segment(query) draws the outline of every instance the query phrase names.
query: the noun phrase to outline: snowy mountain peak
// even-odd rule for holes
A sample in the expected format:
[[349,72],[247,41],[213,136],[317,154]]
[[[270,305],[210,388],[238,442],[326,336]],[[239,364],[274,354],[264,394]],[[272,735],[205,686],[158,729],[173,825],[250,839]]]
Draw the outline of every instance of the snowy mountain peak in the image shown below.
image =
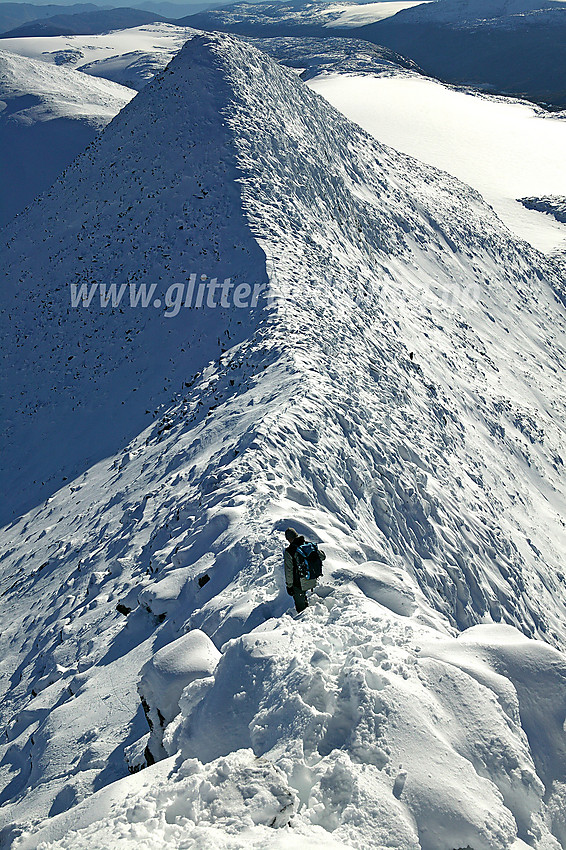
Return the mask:
[[[477,193],[447,175],[377,143],[267,56],[232,37],[194,37],[166,69],[128,105],[40,203],[16,221],[8,236],[9,279],[1,325],[11,432],[5,438],[5,483],[23,514],[6,527],[2,607],[3,711],[9,742],[4,749],[6,836],[50,815],[41,832],[33,826],[15,846],[109,846],[117,828],[154,846],[182,847],[187,837],[220,847],[227,831],[238,846],[352,846],[520,848],[536,834],[544,847],[559,848],[566,766],[560,735],[564,688],[563,525],[564,317],[558,273],[544,257],[513,238]],[[282,532],[289,523],[325,548],[325,580],[300,620],[290,618],[282,571]],[[126,295],[155,283],[147,308],[124,301],[103,307],[99,291],[112,283]],[[536,698],[525,679],[525,664],[536,671]],[[71,284],[83,288],[85,303],[71,304]],[[542,706],[553,722],[539,733]]]

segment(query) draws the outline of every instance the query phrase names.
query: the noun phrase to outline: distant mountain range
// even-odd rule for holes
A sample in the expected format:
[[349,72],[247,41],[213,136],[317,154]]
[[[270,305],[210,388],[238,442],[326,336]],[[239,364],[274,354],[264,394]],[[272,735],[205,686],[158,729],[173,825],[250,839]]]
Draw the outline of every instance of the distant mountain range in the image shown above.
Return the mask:
[[[41,20],[59,16],[69,16],[86,12],[105,11],[112,9],[112,2],[55,4],[51,3],[0,2],[0,33],[4,33],[28,23],[35,23]],[[182,3],[168,2],[168,0],[143,0],[134,7],[172,20],[210,8],[215,4],[208,2]]]
[[499,0],[494,4],[481,0],[440,0],[403,9],[392,16],[355,28],[342,25],[344,6],[326,2],[293,2],[241,3],[179,19],[179,24],[210,31],[222,31],[257,37],[298,36],[328,37],[330,26],[335,33],[366,40],[388,48],[415,62],[426,74],[453,84],[475,86],[492,92],[519,96],[560,109],[566,107],[566,3],[552,0]]
[[61,14],[72,15],[86,12],[95,11],[101,7],[91,3],[66,5],[57,5],[51,4],[41,5],[26,3],[0,3],[0,32],[8,31],[24,24],[55,16]]
[[276,36],[306,35],[319,36],[329,35],[328,25],[335,19],[339,18],[345,6],[321,0],[310,2],[303,0],[275,0],[275,2],[253,3],[249,2],[239,3],[182,18],[176,23],[210,31],[226,31],[245,35],[265,37]]
[[[207,31],[223,31],[251,37],[274,38],[301,36],[323,38],[338,35],[365,40],[389,49],[415,63],[427,74],[452,84],[473,86],[490,92],[523,97],[556,109],[566,108],[566,3],[561,0],[498,0],[492,4],[484,0],[441,0],[416,5],[385,3],[339,5],[325,0],[284,0],[280,2],[242,3],[197,12],[174,20],[177,25]],[[80,34],[88,35],[171,20],[158,12],[133,8],[97,9],[93,6],[71,7],[63,12],[58,6],[35,7],[25,3],[25,15],[41,8],[41,14],[5,31],[0,38],[17,38]],[[391,8],[389,18],[384,16],[371,10],[381,6]],[[169,4],[166,10],[175,14],[186,7]],[[364,20],[371,21],[361,26],[351,26]],[[48,16],[44,10],[59,11]]]
[[444,5],[440,2],[430,5],[434,8],[415,7],[386,20],[370,24],[358,30],[356,35],[411,57],[427,74],[451,83],[475,86],[489,91],[520,96],[558,108],[566,108],[566,4],[555,4],[550,8],[480,19],[469,10],[462,13],[471,17],[462,20],[455,14],[442,16],[437,9],[438,21],[434,16],[435,8]]
[[17,38],[82,34],[95,34],[112,30],[129,28],[159,21],[168,21],[165,17],[153,12],[124,7],[107,10],[86,11],[72,14],[65,13],[46,18],[38,19],[22,25],[2,34],[1,38]]
[[566,6],[565,0],[435,0],[435,2],[421,3],[409,9],[400,10],[396,17],[398,22],[417,23],[438,23],[456,25],[466,25],[470,23],[485,22],[491,25],[497,20],[501,21],[518,16],[527,15],[545,10],[556,10]]
[[142,0],[142,2],[136,4],[136,8],[158,13],[172,20],[176,20],[189,14],[193,14],[205,9],[213,8],[217,4],[212,2],[194,2],[184,3],[168,2],[168,0],[155,0],[155,3],[150,0]]

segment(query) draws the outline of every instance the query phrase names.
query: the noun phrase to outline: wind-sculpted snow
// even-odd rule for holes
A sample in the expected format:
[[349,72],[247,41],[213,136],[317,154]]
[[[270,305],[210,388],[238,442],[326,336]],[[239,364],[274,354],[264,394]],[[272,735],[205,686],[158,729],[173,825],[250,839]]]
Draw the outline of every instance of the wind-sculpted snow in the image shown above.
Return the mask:
[[[558,849],[562,845],[548,833],[549,824],[563,843],[565,791],[559,784],[543,806],[544,784],[564,775],[563,715],[553,716],[564,695],[565,657],[542,643],[527,640],[510,627],[476,626],[456,639],[393,616],[344,583],[338,592],[328,587],[299,622],[285,615],[226,645],[214,676],[189,683],[181,696],[181,714],[167,727],[165,746],[174,754],[159,765],[109,787],[16,845],[22,850],[33,847],[65,848],[110,847],[118,839],[127,847],[199,848],[374,847],[426,848],[470,846],[475,848],[544,846]],[[532,699],[537,688],[543,699]]]
[[[542,255],[514,240],[479,195],[449,176],[378,144],[264,54],[230,37],[209,36],[192,39],[163,74],[143,90],[10,236],[8,258],[14,273],[3,316],[9,409],[14,428],[4,489],[25,492],[26,512],[3,530],[2,708],[8,740],[2,752],[5,840],[32,824],[14,847],[164,847],[368,847],[557,849],[565,843],[563,726],[566,695],[563,594],[564,312],[553,290],[558,274]],[[156,282],[158,297],[193,274],[269,285],[254,309],[184,308],[173,318],[154,308],[69,308],[67,282]],[[282,531],[291,523],[326,551],[324,579],[303,616],[291,617],[282,574]],[[169,758],[150,765],[161,745]]]

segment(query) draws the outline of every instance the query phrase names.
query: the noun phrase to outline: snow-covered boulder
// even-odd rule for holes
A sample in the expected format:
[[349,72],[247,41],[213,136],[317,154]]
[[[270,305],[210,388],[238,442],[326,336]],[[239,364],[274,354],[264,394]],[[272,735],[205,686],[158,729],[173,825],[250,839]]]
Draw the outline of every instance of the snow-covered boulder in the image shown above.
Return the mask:
[[161,740],[164,729],[179,711],[179,699],[184,688],[196,679],[208,677],[212,674],[221,655],[207,635],[202,631],[195,629],[162,648],[142,667],[138,690],[151,732],[148,747],[149,752],[146,756],[150,762],[163,755]]

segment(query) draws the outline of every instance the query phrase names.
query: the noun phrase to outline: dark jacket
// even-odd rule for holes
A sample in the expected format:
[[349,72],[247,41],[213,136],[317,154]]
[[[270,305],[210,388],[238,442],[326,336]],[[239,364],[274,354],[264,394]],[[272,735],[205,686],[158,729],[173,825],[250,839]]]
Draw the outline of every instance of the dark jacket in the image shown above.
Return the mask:
[[305,538],[300,534],[284,551],[284,559],[285,581],[288,588],[294,587],[301,590],[308,590],[314,588],[317,583],[317,579],[311,579],[301,578],[298,574],[298,572],[294,557],[297,547],[305,543]]

